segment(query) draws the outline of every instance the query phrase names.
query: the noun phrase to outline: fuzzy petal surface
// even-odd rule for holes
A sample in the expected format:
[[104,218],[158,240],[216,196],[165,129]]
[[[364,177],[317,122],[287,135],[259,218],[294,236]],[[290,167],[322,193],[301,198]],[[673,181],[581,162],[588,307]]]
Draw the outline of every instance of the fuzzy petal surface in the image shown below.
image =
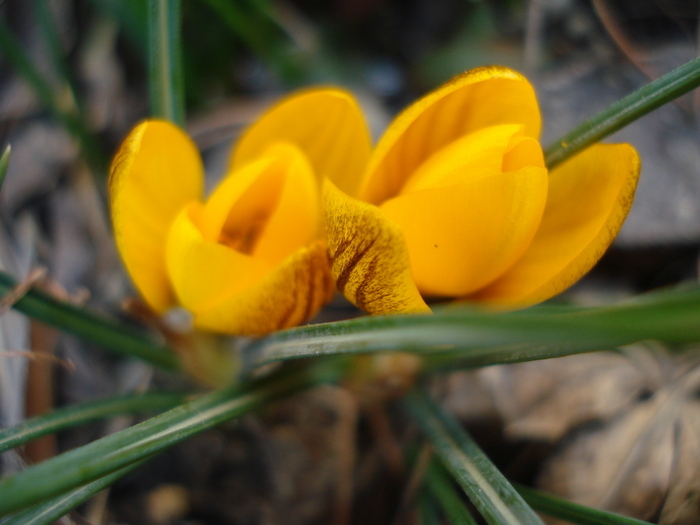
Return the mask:
[[165,248],[168,232],[175,217],[185,205],[192,201],[201,199],[203,190],[203,167],[196,147],[183,131],[167,121],[150,120],[142,123],[133,130],[121,145],[111,165],[109,183],[109,198],[117,246],[130,276],[148,304],[158,313],[173,305],[174,295],[167,276],[165,256]]
[[589,271],[602,256],[619,231],[632,204],[641,168],[639,156],[633,147],[627,144],[605,145],[599,144],[591,147],[554,169],[550,175],[548,200],[541,224],[530,246],[520,259],[501,277],[489,286],[475,295],[474,299],[506,307],[523,307],[541,302],[565,290]]
[[360,199],[375,205],[396,196],[412,173],[434,153],[463,136],[487,127],[505,124],[522,124],[525,137],[538,138],[541,124],[539,109],[533,88],[523,76],[507,68],[495,66],[474,69],[456,77],[436,90],[411,105],[394,120],[380,140],[372,155],[360,189]]
[[283,100],[271,108],[246,131],[235,147],[230,162],[230,168],[234,170],[259,157],[273,142],[284,141],[296,145],[308,158],[320,182],[325,176],[350,195],[356,195],[371,152],[371,140],[365,119],[357,102],[351,94],[343,90],[328,88],[321,88],[302,91]]
[[430,312],[414,284],[405,242],[399,227],[387,219],[379,208],[352,198],[338,189],[329,181],[325,181],[322,196],[332,274],[338,288],[353,304],[371,314],[411,313]]

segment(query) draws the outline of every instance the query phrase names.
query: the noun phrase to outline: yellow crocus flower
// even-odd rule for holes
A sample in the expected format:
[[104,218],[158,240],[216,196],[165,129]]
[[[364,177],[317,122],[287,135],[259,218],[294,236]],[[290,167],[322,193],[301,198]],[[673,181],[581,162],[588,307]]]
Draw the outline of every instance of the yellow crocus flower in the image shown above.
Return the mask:
[[193,313],[195,327],[224,333],[256,335],[306,322],[330,299],[333,289],[323,231],[320,197],[321,181],[327,178],[349,193],[368,162],[371,144],[365,122],[356,101],[344,91],[322,88],[299,92],[274,106],[246,131],[231,154],[228,174],[204,202],[202,161],[194,144],[182,130],[167,121],[147,120],[131,131],[115,156],[110,173],[109,195],[116,241],[127,270],[147,303],[158,314],[179,303]]
[[357,192],[340,191],[330,180],[324,184],[323,202],[333,275],[340,290],[356,305],[372,314],[430,311],[423,297],[462,298],[503,307],[523,307],[546,300],[569,287],[594,266],[617,234],[632,204],[641,165],[636,151],[629,144],[594,145],[547,173],[539,141],[540,114],[534,90],[524,77],[504,67],[485,67],[464,73],[410,106],[394,120],[374,150]]

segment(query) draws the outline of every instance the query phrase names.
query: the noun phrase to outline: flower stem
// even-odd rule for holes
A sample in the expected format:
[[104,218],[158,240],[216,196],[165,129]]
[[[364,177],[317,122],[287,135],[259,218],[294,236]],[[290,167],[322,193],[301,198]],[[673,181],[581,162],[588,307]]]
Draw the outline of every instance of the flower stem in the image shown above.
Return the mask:
[[[121,323],[65,302],[60,301],[41,291],[31,289],[11,306],[28,316],[69,333],[80,337],[105,349],[121,354],[140,358],[150,363],[169,370],[180,370],[179,359],[167,346],[155,343],[143,333]],[[0,296],[12,291],[18,283],[9,275],[0,271]]]
[[184,125],[185,118],[183,77],[181,55],[180,18],[181,6],[180,0],[149,0],[148,24],[149,42],[149,86],[151,109],[152,115],[171,121],[180,126]]
[[696,58],[652,82],[618,101],[596,115],[587,120],[545,149],[545,163],[551,169],[587,147],[597,142],[659,107],[679,97],[700,85],[700,58]]

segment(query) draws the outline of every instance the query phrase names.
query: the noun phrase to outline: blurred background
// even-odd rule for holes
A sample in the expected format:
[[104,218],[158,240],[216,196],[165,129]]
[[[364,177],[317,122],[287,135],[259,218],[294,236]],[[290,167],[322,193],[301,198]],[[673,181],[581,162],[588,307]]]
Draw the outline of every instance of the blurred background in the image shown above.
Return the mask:
[[[698,55],[699,1],[686,0],[182,0],[183,54],[188,130],[205,158],[210,186],[221,174],[228,151],[241,129],[279,95],[309,84],[342,84],[357,94],[377,138],[398,110],[455,75],[478,65],[502,64],[524,73],[535,85],[544,118],[544,146],[611,103]],[[148,116],[146,0],[5,0],[0,2],[0,145],[12,144],[10,166],[0,194],[0,267],[20,279],[45,266],[44,286],[60,297],[126,318],[121,302],[134,293],[114,248],[105,199],[107,165],[119,142],[138,121]],[[700,472],[696,443],[700,443],[697,379],[688,376],[693,364],[667,356],[665,349],[644,347],[632,352],[586,356],[447,376],[436,387],[509,475],[580,501],[667,523],[697,523],[700,480],[674,464]],[[86,511],[90,523],[181,524],[329,523],[337,479],[335,437],[348,429],[342,394],[317,392],[189,440],[117,485],[108,499],[92,503]],[[700,142],[697,93],[691,93],[639,120],[607,141],[633,143],[644,162],[637,198],[619,238],[595,270],[561,300],[597,305],[655,288],[697,278],[700,241]],[[9,311],[0,318],[4,356],[0,357],[0,423],[5,427],[50,407],[142,388],[152,381],[168,382],[140,363],[117,359]],[[358,431],[354,523],[390,523],[407,474],[381,460],[370,422],[360,417]],[[43,441],[24,457],[5,453],[2,465],[6,472],[108,433],[129,422],[112,421]],[[672,414],[692,430],[676,434],[648,408],[681,384],[685,390]],[[20,352],[31,349],[55,356],[30,363]],[[687,504],[688,512],[672,518],[670,512]]]

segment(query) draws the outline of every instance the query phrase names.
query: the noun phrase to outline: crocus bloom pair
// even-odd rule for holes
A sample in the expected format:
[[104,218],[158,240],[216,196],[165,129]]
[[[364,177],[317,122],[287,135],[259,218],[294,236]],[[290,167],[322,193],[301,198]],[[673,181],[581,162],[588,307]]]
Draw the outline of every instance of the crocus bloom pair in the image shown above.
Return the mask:
[[424,297],[460,298],[508,307],[522,307],[546,300],[573,284],[598,261],[619,230],[632,202],[640,170],[638,154],[627,144],[593,146],[548,173],[539,143],[540,115],[533,88],[522,76],[506,68],[490,67],[466,72],[410,106],[393,122],[372,151],[364,117],[350,94],[336,89],[307,90],[291,96],[272,108],[247,130],[232,153],[227,176],[204,202],[202,197],[203,173],[197,149],[180,129],[163,121],[146,121],[133,130],[119,150],[111,168],[110,196],[117,244],[130,274],[148,304],[159,313],[178,303],[193,312],[196,327],[228,333],[259,334],[307,321],[327,302],[336,288],[355,304],[369,313],[428,312]]

